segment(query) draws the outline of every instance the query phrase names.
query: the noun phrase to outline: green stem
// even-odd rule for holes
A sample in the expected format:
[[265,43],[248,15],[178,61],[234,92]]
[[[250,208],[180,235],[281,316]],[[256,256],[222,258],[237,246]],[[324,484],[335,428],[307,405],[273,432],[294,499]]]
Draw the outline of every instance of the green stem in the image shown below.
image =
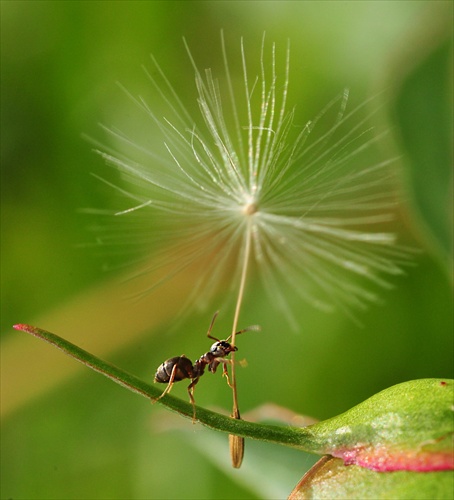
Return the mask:
[[[244,294],[248,266],[251,246],[251,234],[252,230],[251,225],[251,219],[249,218],[247,222],[246,237],[244,252],[242,260],[242,267],[239,291],[236,304],[232,329],[232,334],[231,341],[232,345],[236,346],[236,333],[238,326],[239,317]],[[232,416],[239,416],[239,411],[236,381],[235,358],[235,352],[231,352],[232,363],[231,368],[231,377],[233,392],[233,407]]]
[[[232,418],[200,407],[196,407],[196,420],[206,426],[219,431],[240,436],[271,442],[294,447],[313,453],[323,453],[321,445],[317,436],[313,434],[309,428],[284,427],[260,424]],[[14,328],[28,333],[49,343],[93,370],[107,377],[118,384],[145,397],[153,402],[160,396],[162,391],[150,384],[97,357],[64,339],[52,333],[30,325],[18,324]],[[169,395],[167,395],[157,402],[163,405],[187,418],[193,418],[193,409],[191,404]]]

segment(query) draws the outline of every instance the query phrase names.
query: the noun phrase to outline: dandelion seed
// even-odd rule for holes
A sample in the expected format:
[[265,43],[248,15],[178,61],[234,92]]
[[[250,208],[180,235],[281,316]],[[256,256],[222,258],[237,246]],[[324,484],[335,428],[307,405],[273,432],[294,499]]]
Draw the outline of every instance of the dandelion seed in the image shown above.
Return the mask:
[[[189,266],[199,266],[203,269],[189,299],[194,304],[213,294],[230,279],[231,286],[238,291],[233,333],[236,329],[249,263],[253,264],[273,302],[284,309],[286,317],[293,318],[283,290],[289,289],[306,301],[323,310],[361,308],[379,299],[375,289],[392,286],[386,277],[399,274],[407,253],[395,245],[395,235],[383,229],[393,220],[396,203],[392,172],[393,160],[375,162],[369,159],[369,150],[383,137],[366,128],[367,118],[361,118],[362,105],[348,112],[348,91],[344,92],[304,126],[296,127],[294,109],[288,109],[287,99],[289,82],[289,47],[280,68],[274,43],[268,51],[263,38],[258,76],[250,73],[243,41],[240,48],[243,83],[239,90],[234,84],[224,43],[222,39],[225,78],[219,81],[210,70],[200,71],[188,50],[194,70],[200,116],[190,114],[156,61],[152,58],[154,72],[146,71],[147,76],[168,110],[166,116],[160,117],[144,98],[128,95],[162,135],[165,155],[158,155],[117,129],[106,129],[118,144],[116,151],[99,151],[106,161],[120,171],[131,188],[118,190],[134,202],[130,207],[117,212],[115,220],[125,219],[125,234],[117,233],[103,239],[108,244],[151,244],[158,238],[169,240],[164,253],[155,259],[156,264],[142,269],[141,273],[151,273],[161,266],[169,267],[171,277]],[[334,114],[334,119],[328,128],[324,123]],[[150,277],[150,289],[158,285]]]

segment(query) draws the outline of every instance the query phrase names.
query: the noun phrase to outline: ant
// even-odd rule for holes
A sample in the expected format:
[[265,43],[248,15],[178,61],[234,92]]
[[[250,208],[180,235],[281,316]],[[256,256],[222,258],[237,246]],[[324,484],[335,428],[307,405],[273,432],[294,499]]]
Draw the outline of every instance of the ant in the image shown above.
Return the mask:
[[[202,355],[194,364],[184,355],[171,358],[163,362],[158,368],[154,378],[154,382],[163,383],[167,383],[168,385],[161,395],[154,401],[157,401],[170,392],[174,383],[186,379],[191,379],[191,382],[187,388],[190,400],[193,407],[193,415],[195,419],[195,410],[194,387],[204,373],[207,366],[210,373],[215,373],[219,364],[223,364],[223,375],[227,377],[227,384],[232,387],[226,366],[233,361],[229,359],[224,358],[239,349],[228,342],[232,336],[231,334],[226,340],[220,340],[210,334],[219,311],[217,311],[213,317],[207,333],[207,337],[217,341],[211,347],[209,351]],[[255,325],[239,331],[234,335],[238,335],[251,330],[260,330],[259,326]]]

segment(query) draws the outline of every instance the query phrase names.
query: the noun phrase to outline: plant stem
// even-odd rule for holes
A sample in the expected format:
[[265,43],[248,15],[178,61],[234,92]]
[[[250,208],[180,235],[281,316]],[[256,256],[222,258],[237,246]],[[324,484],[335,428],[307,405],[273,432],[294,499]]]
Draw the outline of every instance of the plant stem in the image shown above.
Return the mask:
[[[208,427],[241,437],[247,437],[296,447],[309,452],[322,453],[322,444],[310,429],[259,424],[231,418],[200,407],[196,407],[196,420]],[[64,339],[52,333],[30,325],[18,324],[13,327],[17,330],[21,330],[49,343],[86,366],[103,375],[120,385],[147,398],[153,402],[161,395],[161,390],[131,374],[99,358]],[[157,402],[186,417],[193,420],[193,408],[191,404],[167,394]]]
[[[247,222],[245,241],[239,291],[235,311],[232,329],[232,345],[235,345],[237,329],[240,311],[243,299],[250,253],[251,243],[251,232],[252,230],[251,217],[248,217]],[[232,464],[234,468],[239,468],[242,462],[244,453],[244,438],[231,435],[229,435],[229,445]],[[232,417],[239,420],[240,416],[238,401],[236,381],[235,362],[235,352],[232,352],[231,378],[233,399],[233,404]]]
[[[244,295],[247,271],[249,261],[251,245],[251,233],[252,226],[250,217],[248,218],[245,239],[245,244],[244,248],[241,274],[239,291],[237,299],[232,328],[232,345],[236,345],[236,335],[241,307]],[[231,378],[233,393],[233,415],[239,414],[237,392],[236,388],[235,359],[235,354],[233,351],[231,354],[232,361],[231,370]]]

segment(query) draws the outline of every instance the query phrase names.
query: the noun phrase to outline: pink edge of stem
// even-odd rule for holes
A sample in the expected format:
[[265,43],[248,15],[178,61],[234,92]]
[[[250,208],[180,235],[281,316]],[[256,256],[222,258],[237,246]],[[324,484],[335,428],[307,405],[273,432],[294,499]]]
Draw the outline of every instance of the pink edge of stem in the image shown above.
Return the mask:
[[13,328],[17,330],[19,330],[30,333],[35,334],[37,331],[36,327],[30,326],[32,325],[22,324],[15,324],[17,325],[13,325]]
[[330,453],[335,457],[340,458],[344,461],[346,465],[356,465],[379,472],[406,470],[409,471],[426,472],[437,471],[446,471],[454,469],[454,457],[452,453],[448,452],[418,452],[410,450],[407,451],[403,450],[390,453],[383,449],[373,449],[365,447],[356,447],[358,448],[338,450]]

